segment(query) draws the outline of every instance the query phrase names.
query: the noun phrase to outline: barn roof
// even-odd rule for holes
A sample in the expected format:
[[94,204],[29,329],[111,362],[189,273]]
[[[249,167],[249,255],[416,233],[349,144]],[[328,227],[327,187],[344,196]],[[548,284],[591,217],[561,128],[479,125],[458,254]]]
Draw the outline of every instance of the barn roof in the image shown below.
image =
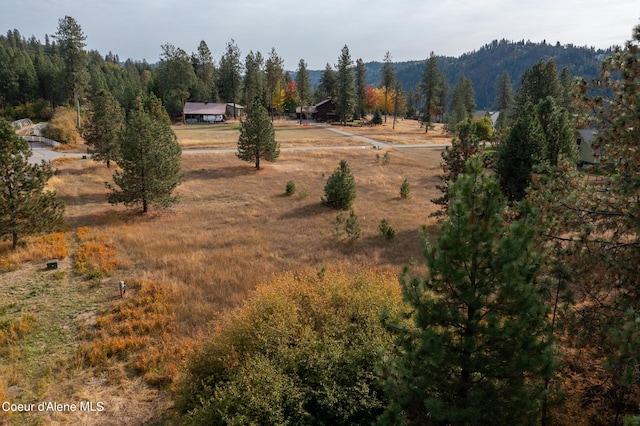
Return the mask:
[[226,115],[226,108],[227,104],[223,103],[192,102],[186,102],[183,109],[183,114],[206,115]]

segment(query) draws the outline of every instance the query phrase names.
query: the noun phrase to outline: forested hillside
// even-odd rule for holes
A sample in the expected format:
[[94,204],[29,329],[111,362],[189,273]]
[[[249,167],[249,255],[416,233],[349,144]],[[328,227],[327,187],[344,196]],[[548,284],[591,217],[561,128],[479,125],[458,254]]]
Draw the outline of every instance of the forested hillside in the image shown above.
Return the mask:
[[[589,80],[597,76],[602,58],[612,51],[571,45],[548,44],[544,41],[537,43],[523,40],[516,42],[504,40],[494,41],[481,47],[477,51],[469,52],[457,58],[453,57],[437,56],[439,69],[446,75],[449,87],[453,88],[461,73],[471,79],[475,90],[477,109],[494,109],[495,83],[506,69],[510,76],[515,89],[519,86],[522,74],[540,60],[554,59],[558,69],[568,68],[573,76],[579,76]],[[415,88],[420,84],[428,52],[424,58],[420,60],[394,63],[396,77],[405,92]],[[384,62],[365,62],[367,80],[367,84],[377,88],[381,82],[381,73]],[[324,70],[310,72],[312,84],[317,85]]]

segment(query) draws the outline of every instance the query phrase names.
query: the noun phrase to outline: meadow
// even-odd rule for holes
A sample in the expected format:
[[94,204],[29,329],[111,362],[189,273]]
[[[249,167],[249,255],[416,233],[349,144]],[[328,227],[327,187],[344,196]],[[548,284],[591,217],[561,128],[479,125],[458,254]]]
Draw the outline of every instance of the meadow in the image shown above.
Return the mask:
[[[283,151],[276,163],[266,163],[260,171],[227,152],[183,156],[184,182],[176,189],[181,201],[169,209],[154,209],[144,216],[139,209],[107,204],[105,184],[114,172],[103,164],[83,159],[58,161],[50,185],[67,204],[66,225],[54,240],[35,236],[14,253],[5,242],[0,249],[0,336],[0,400],[14,401],[103,402],[105,412],[0,413],[0,423],[7,419],[14,424],[109,424],[138,423],[164,419],[170,412],[172,388],[190,351],[213,329],[220,314],[240,305],[252,289],[285,271],[318,273],[325,268],[368,268],[399,273],[405,263],[423,263],[419,229],[423,223],[433,227],[435,220],[428,216],[437,208],[430,200],[439,196],[440,147],[378,150],[361,148],[309,151]],[[356,179],[357,196],[353,207],[362,230],[362,237],[353,243],[335,232],[337,212],[320,204],[325,183],[341,159],[347,160]],[[294,126],[289,123],[276,126],[276,137],[283,146],[338,146],[363,145],[351,139],[318,127]],[[220,126],[174,126],[183,148],[234,148],[238,130],[231,124]],[[377,229],[382,218],[396,231],[394,239],[386,240]],[[368,137],[399,138],[389,123]],[[405,178],[410,183],[412,198],[400,198],[400,186]],[[60,258],[60,269],[50,272],[43,267],[49,258]],[[127,283],[128,293],[121,300],[116,285],[120,279]],[[295,181],[297,192],[291,196],[284,195],[287,181]],[[416,122],[407,122],[415,127],[413,133],[423,132]],[[387,152],[387,164],[381,160]]]

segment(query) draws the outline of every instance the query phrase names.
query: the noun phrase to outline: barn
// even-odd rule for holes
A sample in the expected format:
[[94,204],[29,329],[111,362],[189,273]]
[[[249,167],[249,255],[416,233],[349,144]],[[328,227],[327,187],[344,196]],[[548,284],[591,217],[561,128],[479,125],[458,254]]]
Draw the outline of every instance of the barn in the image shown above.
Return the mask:
[[227,117],[227,103],[186,102],[183,108],[183,123],[187,124],[224,122]]

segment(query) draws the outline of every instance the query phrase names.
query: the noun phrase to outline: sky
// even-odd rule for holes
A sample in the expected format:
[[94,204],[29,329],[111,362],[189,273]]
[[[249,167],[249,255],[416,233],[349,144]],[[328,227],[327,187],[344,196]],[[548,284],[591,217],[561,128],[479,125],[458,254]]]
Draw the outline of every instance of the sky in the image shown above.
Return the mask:
[[86,37],[86,50],[96,50],[104,56],[110,51],[123,60],[130,59],[153,63],[159,60],[162,45],[169,43],[190,53],[196,52],[201,40],[205,40],[217,63],[223,54],[226,44],[233,39],[240,50],[242,60],[250,51],[259,52],[266,58],[273,47],[284,62],[286,70],[296,70],[300,59],[304,59],[311,70],[324,69],[327,63],[335,65],[343,47],[347,45],[353,60],[382,61],[386,52],[390,52],[393,62],[426,59],[432,50],[436,55],[459,56],[499,39],[568,44],[601,48],[623,44],[631,38],[632,28],[640,23],[640,0],[457,0],[315,0],[68,0],[0,0],[0,32],[16,29],[26,38],[34,36],[43,42],[45,34],[56,34],[59,20],[67,16],[73,17],[81,27]]

